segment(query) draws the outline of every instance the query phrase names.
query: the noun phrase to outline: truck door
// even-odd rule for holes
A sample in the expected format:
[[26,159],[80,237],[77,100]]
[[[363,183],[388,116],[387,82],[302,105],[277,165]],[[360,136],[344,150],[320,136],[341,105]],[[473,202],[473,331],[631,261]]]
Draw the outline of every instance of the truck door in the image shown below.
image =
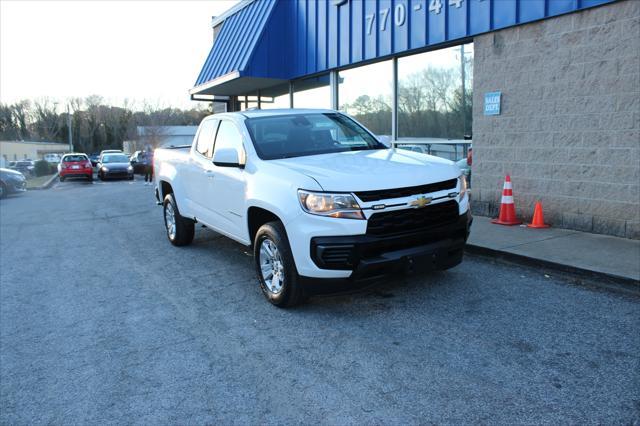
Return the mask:
[[[215,170],[214,187],[216,202],[213,206],[219,218],[222,230],[243,240],[247,238],[246,232],[245,205],[245,173],[242,168],[234,167],[219,167],[214,165]],[[245,154],[242,134],[232,121],[222,119],[215,140],[214,151],[223,148],[233,148],[237,150],[239,157],[243,158]]]
[[215,168],[212,162],[213,148],[215,136],[219,122],[217,119],[210,119],[205,121],[201,124],[192,154],[190,158],[190,164],[184,168],[187,175],[185,181],[185,191],[187,195],[189,209],[197,220],[211,226],[216,226],[216,215],[212,207],[213,203],[212,195],[213,191]]

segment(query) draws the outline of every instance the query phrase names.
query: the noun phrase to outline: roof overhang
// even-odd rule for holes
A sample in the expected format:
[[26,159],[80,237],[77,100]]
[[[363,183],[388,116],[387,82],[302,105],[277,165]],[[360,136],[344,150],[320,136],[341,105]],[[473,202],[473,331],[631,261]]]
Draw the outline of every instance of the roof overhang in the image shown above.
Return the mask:
[[287,83],[287,80],[269,78],[242,76],[240,72],[235,71],[193,88],[189,92],[193,100],[203,96],[218,96],[253,95],[259,90],[271,87],[280,84]]

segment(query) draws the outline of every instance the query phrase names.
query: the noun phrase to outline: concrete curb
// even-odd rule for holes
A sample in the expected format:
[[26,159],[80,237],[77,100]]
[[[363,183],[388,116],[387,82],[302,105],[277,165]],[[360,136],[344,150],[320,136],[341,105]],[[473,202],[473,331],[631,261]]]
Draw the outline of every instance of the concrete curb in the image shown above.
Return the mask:
[[55,173],[50,179],[40,186],[36,188],[32,188],[28,190],[42,190],[49,189],[57,179],[58,177],[58,173]]
[[640,296],[640,281],[632,278],[603,272],[586,269],[509,252],[471,244],[465,245],[465,251],[469,253],[494,259],[536,268],[543,268],[555,271],[572,280],[588,286]]

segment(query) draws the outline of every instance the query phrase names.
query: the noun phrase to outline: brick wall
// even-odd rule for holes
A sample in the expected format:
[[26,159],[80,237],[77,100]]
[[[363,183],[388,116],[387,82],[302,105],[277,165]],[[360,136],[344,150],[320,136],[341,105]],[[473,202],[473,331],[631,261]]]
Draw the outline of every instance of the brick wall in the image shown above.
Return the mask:
[[[623,0],[616,3],[480,36],[475,38],[473,129],[474,160],[473,169],[473,209],[476,214],[497,215],[504,176],[510,173],[514,186],[514,196],[518,214],[527,219],[531,218],[534,202],[539,199],[544,203],[545,218],[554,226],[640,239],[640,0]],[[502,91],[502,114],[498,116],[483,116],[484,93]]]

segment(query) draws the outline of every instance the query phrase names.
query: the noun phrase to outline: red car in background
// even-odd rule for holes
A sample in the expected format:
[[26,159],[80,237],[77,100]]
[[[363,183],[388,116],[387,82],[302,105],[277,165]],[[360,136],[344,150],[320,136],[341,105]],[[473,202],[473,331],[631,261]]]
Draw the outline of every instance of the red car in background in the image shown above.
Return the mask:
[[58,165],[58,169],[60,181],[64,181],[68,177],[82,177],[90,181],[93,179],[93,169],[92,164],[88,156],[82,153],[74,153],[70,154],[67,154],[62,157],[61,161]]

